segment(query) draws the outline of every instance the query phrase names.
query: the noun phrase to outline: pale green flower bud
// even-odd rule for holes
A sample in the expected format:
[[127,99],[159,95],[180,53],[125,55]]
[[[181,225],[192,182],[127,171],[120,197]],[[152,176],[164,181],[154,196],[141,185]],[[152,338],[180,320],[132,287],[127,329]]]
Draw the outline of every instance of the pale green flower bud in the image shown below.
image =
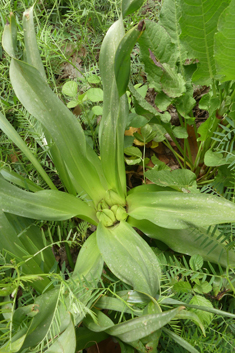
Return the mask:
[[105,209],[101,211],[98,211],[96,214],[96,215],[98,219],[104,226],[109,227],[113,225],[116,221],[116,219],[114,213],[109,209]]

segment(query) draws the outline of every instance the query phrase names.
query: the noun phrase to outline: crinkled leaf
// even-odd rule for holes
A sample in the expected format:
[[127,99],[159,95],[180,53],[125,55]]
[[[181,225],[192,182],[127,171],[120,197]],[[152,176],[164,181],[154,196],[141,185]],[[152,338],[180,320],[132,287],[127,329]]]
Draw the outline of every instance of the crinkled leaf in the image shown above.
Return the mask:
[[172,98],[171,98],[163,92],[159,92],[161,93],[158,93],[155,99],[155,104],[160,110],[165,111],[170,104],[171,104],[172,100]]
[[142,97],[134,87],[130,81],[128,86],[131,93],[134,98],[134,100],[135,110],[137,114],[145,116],[148,119],[152,118],[154,116],[160,117],[160,113],[149,103]]
[[235,69],[234,56],[235,48],[234,44],[235,40],[235,29],[233,25],[235,16],[235,1],[232,0],[227,8],[224,10],[219,18],[218,25],[218,31],[215,35],[215,59],[217,74],[221,76],[222,81],[235,80]]
[[181,16],[181,8],[180,1],[178,0],[165,0],[161,8],[160,17],[159,21],[160,25],[164,27],[164,28],[170,36],[172,41],[176,46],[178,50],[179,59],[181,71],[181,74],[183,74],[183,68],[182,68],[186,58],[187,58],[187,54],[186,50],[181,42],[180,38],[181,30],[179,23],[179,20]]
[[186,169],[182,170],[181,169],[177,169],[172,171],[170,170],[150,170],[145,173],[146,177],[151,181],[157,185],[162,186],[166,186],[174,188],[177,190],[182,190],[182,188],[189,189],[195,183],[196,179],[196,175],[192,172],[191,171]]
[[163,92],[169,96],[169,97],[173,98],[181,96],[186,90],[184,77],[181,74],[176,72],[175,69],[172,69],[169,64],[165,63],[162,64],[163,72],[160,81]]
[[208,1],[200,0],[181,0],[182,15],[180,21],[182,33],[180,37],[188,51],[197,59],[200,61],[197,69],[193,76],[193,81],[198,84],[206,85],[210,84],[216,73],[215,69],[214,52],[213,48],[214,42],[214,35],[217,30],[217,24],[219,17],[224,9],[229,4],[229,0],[206,0]]
[[141,59],[144,63],[146,72],[148,76],[148,79],[152,86],[160,93],[161,89],[160,80],[162,76],[162,70],[160,67],[156,66],[152,59],[151,59],[149,50],[152,52],[157,61],[168,64],[172,67],[176,66],[175,65],[178,53],[175,44],[173,44],[170,37],[164,28],[157,23],[151,21],[145,20],[146,28],[139,40]]

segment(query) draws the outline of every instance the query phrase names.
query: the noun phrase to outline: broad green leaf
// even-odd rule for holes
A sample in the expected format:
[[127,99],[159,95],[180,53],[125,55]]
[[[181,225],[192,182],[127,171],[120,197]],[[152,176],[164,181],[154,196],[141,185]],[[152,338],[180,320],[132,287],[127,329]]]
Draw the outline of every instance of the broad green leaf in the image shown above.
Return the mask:
[[98,88],[90,88],[87,92],[86,90],[86,95],[89,100],[93,102],[98,102],[103,101],[103,93],[102,89]]
[[148,86],[146,84],[142,85],[141,83],[139,84],[134,85],[134,86],[137,91],[141,96],[143,98],[145,98],[148,90]]
[[108,338],[109,336],[104,332],[98,332],[98,333],[91,331],[85,327],[79,327],[75,329],[76,335],[76,341],[77,345],[76,346],[76,350],[79,351],[86,348],[86,349],[91,346],[94,345],[94,342],[98,343]]
[[126,191],[126,184],[125,167],[123,157],[124,134],[126,123],[126,119],[128,115],[128,104],[126,94],[119,98],[118,90],[115,77],[114,64],[115,54],[121,39],[124,35],[124,29],[122,17],[109,28],[109,29],[102,43],[100,54],[100,60],[99,64],[103,88],[104,99],[103,110],[103,114],[100,125],[99,132],[99,136],[101,161],[108,184],[109,188],[115,190],[122,197],[124,202]]
[[156,124],[152,125],[152,127],[154,130],[156,134],[154,138],[155,143],[156,142],[160,142],[165,140],[165,135],[167,132],[163,126],[159,124]]
[[[203,296],[197,295],[196,295],[190,300],[189,304],[194,305],[196,305],[202,307],[206,307],[213,308],[213,306],[210,301]],[[199,318],[205,325],[209,325],[211,322],[214,314],[200,310],[194,309],[189,309],[191,310],[197,314]]]
[[78,216],[96,225],[97,221],[95,214],[95,210],[84,202],[72,195],[56,190],[45,190],[34,193],[22,190],[6,181],[1,177],[0,180],[0,191],[1,211],[8,213],[12,213],[24,217],[42,220],[63,220]]
[[144,2],[144,0],[122,0],[122,14],[123,18],[128,15],[136,11],[141,7]]
[[164,326],[163,331],[163,332],[171,338],[177,343],[185,349],[191,353],[201,353],[196,349],[189,343],[181,337],[176,334],[168,329],[167,330]]
[[142,153],[139,148],[131,146],[131,147],[126,148],[124,149],[124,153],[129,156],[132,156],[142,158]]
[[170,104],[171,104],[172,100],[172,99],[163,92],[159,92],[161,93],[158,93],[155,99],[155,104],[160,110],[165,111]]
[[75,353],[76,347],[76,338],[74,325],[71,316],[70,317],[70,322],[68,326],[65,330],[56,340],[50,347],[49,349],[44,352],[48,353]]
[[88,83],[92,84],[96,84],[100,83],[101,80],[100,77],[94,74],[93,74],[87,78]]
[[15,172],[5,167],[3,168],[1,168],[0,171],[1,174],[4,178],[6,180],[29,191],[36,192],[42,190],[43,190],[40,186],[36,184],[32,181],[23,177]]
[[219,18],[218,25],[218,31],[215,35],[215,41],[214,46],[215,56],[216,70],[218,75],[222,76],[221,78],[222,82],[235,79],[235,71],[234,56],[235,48],[234,44],[235,38],[235,30],[233,25],[235,16],[235,1],[232,0],[227,8],[224,10]]
[[57,309],[59,294],[59,289],[54,289],[36,298],[35,303],[39,311],[37,315],[33,317],[31,325],[23,346],[22,349],[35,346],[43,340],[44,340],[50,329],[52,322],[54,318],[56,307]]
[[159,22],[161,26],[165,29],[170,36],[172,41],[176,45],[178,52],[181,71],[182,76],[183,74],[183,65],[185,61],[186,58],[187,60],[187,53],[184,47],[181,42],[180,38],[181,30],[179,23],[179,20],[181,16],[181,11],[180,0],[165,0],[162,5],[161,9]]
[[15,57],[16,53],[17,45],[17,25],[15,17],[13,13],[11,13],[10,16],[10,23],[5,25],[4,32],[3,30],[2,42],[3,48],[8,52],[10,56]]
[[139,24],[127,32],[122,39],[116,51],[114,67],[117,85],[119,96],[122,96],[126,91],[128,84],[130,76],[130,55],[136,43],[144,30],[144,21],[141,21]]
[[190,85],[186,85],[186,89],[187,89],[186,93],[184,94],[180,97],[176,99],[175,103],[174,103],[176,107],[179,114],[185,118],[190,118],[190,116],[188,115],[192,110],[196,103],[196,101],[193,97],[193,88],[190,83]]
[[[36,260],[35,261],[38,265],[36,273],[42,273],[42,268],[39,266],[42,266],[42,257],[40,253],[37,253],[40,251],[43,249],[43,272],[47,273],[50,272],[55,263],[55,259],[53,254],[51,248],[42,249],[47,245],[46,241],[43,240],[42,236],[42,232],[40,228],[36,226],[32,220],[14,215],[7,212],[5,215],[8,221],[14,229],[17,237],[21,243],[21,248],[24,248],[28,254],[35,255],[36,253],[39,255],[33,256],[32,261]],[[33,267],[30,263],[29,257],[24,263],[29,267],[29,274]],[[15,253],[16,255],[19,253]]]
[[119,344],[121,351],[121,353],[134,353],[137,351],[134,348],[126,344],[125,344],[120,340],[119,340],[116,338]]
[[117,298],[103,296],[97,301],[95,306],[98,308],[105,310],[105,309],[108,310],[118,311],[122,313],[136,314],[134,315],[139,316],[143,313],[142,310],[137,309],[133,308],[133,311],[130,307],[130,305],[127,305],[124,301]]
[[153,60],[155,64],[160,67],[163,71],[160,81],[161,87],[163,92],[172,98],[180,97],[182,94],[186,92],[185,82],[183,76],[174,69],[171,68],[169,64],[165,63],[161,64],[156,61],[152,54],[150,54],[151,59]]
[[211,114],[206,121],[201,124],[198,129],[198,133],[200,136],[198,139],[198,141],[203,141],[206,143],[208,140],[209,144],[208,148],[204,144],[204,150],[207,151],[211,146],[210,147],[211,142],[211,138],[216,130],[216,128],[219,124],[220,119],[216,119],[215,113],[213,114]]
[[70,109],[76,107],[79,103],[79,101],[75,100],[73,100],[67,103],[67,107]]
[[91,148],[86,142],[84,133],[79,123],[74,116],[51,90],[37,70],[33,67],[23,62],[12,59],[10,70],[10,76],[14,90],[18,98],[29,112],[31,114],[42,123],[49,132],[60,152],[62,158],[66,163],[67,168],[74,178],[77,179],[80,186],[79,193],[82,187],[94,201],[96,204],[103,198],[104,188],[101,182],[101,178],[104,185],[105,183],[99,159]]
[[179,293],[187,293],[191,292],[192,289],[190,284],[189,282],[179,281],[180,282],[176,282],[173,286],[173,291]]
[[37,44],[36,33],[35,33],[33,17],[33,12],[34,6],[32,6],[23,13],[23,23],[24,35],[25,49],[27,61],[28,64],[35,67],[40,73],[45,81],[47,80],[44,68],[40,56]]
[[148,304],[149,302],[149,296],[146,295],[142,293],[134,291],[135,290],[125,290],[123,291],[119,291],[115,293],[121,298],[129,303],[133,304],[140,303]]
[[35,168],[46,182],[50,188],[55,190],[57,189],[49,177],[33,154],[27,146],[26,144],[14,128],[3,115],[0,111],[0,128],[20,149],[26,156],[28,158]]
[[73,276],[86,277],[87,282],[88,281],[93,281],[99,279],[101,275],[103,267],[103,260],[100,253],[98,246],[97,245],[96,234],[95,232],[91,235],[90,235],[83,245],[78,255],[75,267],[73,274]]
[[204,336],[206,336],[204,327],[201,321],[198,316],[198,315],[191,311],[184,311],[186,310],[179,312],[177,315],[177,319],[181,319],[190,320],[194,321],[200,328],[201,329]]
[[[134,98],[135,109],[137,114],[145,116],[148,120],[154,116],[160,117],[161,114],[149,103],[140,95],[134,87],[130,81],[128,87],[131,93]],[[139,109],[136,108],[138,107]]]
[[188,189],[188,192],[194,183],[195,183],[196,179],[196,175],[192,172],[191,171],[186,169],[182,170],[180,169],[172,170],[162,170],[158,171],[153,169],[146,172],[146,177],[151,181],[157,185],[162,186],[170,187],[175,189],[179,191],[182,191],[182,189]]
[[[146,349],[146,351],[151,351],[149,352],[156,350],[159,343],[159,341],[162,331],[161,329],[158,330],[149,334],[150,335],[143,337],[141,341],[144,345]],[[158,303],[156,302],[149,302],[147,306],[145,308],[143,312],[143,316],[144,315],[158,314],[162,312],[162,311]]]
[[103,107],[99,106],[96,106],[92,107],[92,112],[96,115],[102,115],[103,113]]
[[173,130],[173,133],[176,138],[182,139],[186,139],[188,138],[188,134],[186,128],[180,126],[176,126]]
[[[26,337],[26,334],[25,334],[21,336],[21,337],[10,343],[9,341],[8,344],[1,347],[0,349],[0,353],[14,353],[19,352],[23,344]],[[13,338],[14,340],[14,337]],[[4,347],[5,346],[7,347]]]
[[116,336],[124,342],[129,343],[133,341],[138,340],[146,336],[147,336],[153,332],[158,330],[164,326],[174,318],[183,308],[182,306],[181,308],[175,309],[157,314],[152,314],[133,319],[117,325],[106,330],[107,333],[111,335]]
[[109,328],[113,326],[114,326],[114,324],[112,320],[100,310],[94,309],[94,313],[96,314],[96,321],[90,316],[85,317],[83,321],[83,324],[90,330],[96,332],[100,332],[104,331]]
[[139,40],[141,59],[144,63],[146,72],[148,76],[148,80],[151,84],[151,86],[155,88],[157,92],[160,92],[161,90],[160,80],[162,76],[162,69],[155,64],[151,58],[150,51],[151,51],[157,62],[168,64],[172,68],[174,67],[177,59],[178,54],[177,50],[176,45],[172,42],[170,37],[166,30],[157,23],[147,20],[145,22],[146,26],[145,30]]
[[[152,163],[154,164],[154,168],[153,169],[157,171],[164,170],[172,171],[171,170],[171,168],[165,164],[165,163],[161,161],[160,161],[154,154],[151,158]],[[163,189],[162,191],[164,191]]]
[[212,289],[212,285],[207,282],[206,280],[205,282],[201,282],[197,284],[194,285],[193,290],[198,293],[202,294],[211,292],[213,288]]
[[20,325],[25,317],[34,317],[38,312],[37,306],[33,305],[35,304],[29,304],[31,305],[27,305],[20,307],[19,307],[14,311],[13,318],[14,325],[16,325],[20,326]]
[[138,128],[144,126],[147,122],[148,124],[148,120],[144,117],[140,115],[138,115],[134,113],[131,113],[128,115],[126,129],[128,129],[130,127],[134,127]]
[[165,192],[158,192],[135,194],[137,193],[131,194],[127,197],[128,211],[129,215],[139,220],[145,219],[161,227],[173,229],[184,229],[194,225],[198,227],[202,227],[217,224],[235,222],[235,204],[221,197],[205,194],[200,194],[173,192]]
[[205,260],[215,263],[217,263],[226,268],[228,265],[235,264],[235,252],[232,250],[228,250],[225,245],[221,244],[216,238],[220,234],[216,233],[216,237],[213,237],[208,234],[207,229],[190,227],[189,229],[170,229],[160,227],[148,221],[144,220],[137,220],[129,216],[128,221],[133,227],[137,227],[139,229],[148,236],[152,238],[160,240],[167,245],[172,249],[177,252],[190,255],[195,255],[200,254],[203,258]]
[[[69,81],[65,83],[62,88],[62,92],[63,94],[68,96],[71,97],[75,97],[77,95],[78,91],[78,84],[74,81]],[[77,102],[76,105],[78,104]]]
[[[0,231],[0,248],[9,252],[12,254],[7,257],[9,260],[13,257],[15,257],[17,262],[24,260],[25,251],[29,254],[33,255],[35,253],[29,251],[29,248],[25,247],[25,243],[29,242],[28,238],[34,237],[35,233],[37,237],[39,233],[36,233],[34,227],[32,230],[32,235],[29,226],[30,222],[27,223],[23,229],[16,230],[14,226],[14,216],[9,220],[6,215],[2,212],[0,212],[0,222],[1,226]],[[28,261],[22,264],[22,268],[25,274],[34,274],[36,280],[36,277],[43,273],[43,272],[36,258],[33,258]],[[46,278],[41,278],[32,282],[31,286],[41,293],[51,282]],[[50,258],[48,259],[49,255],[47,254],[45,257],[47,263],[50,264]],[[51,270],[47,268],[47,264],[45,264],[45,270]],[[43,247],[40,247],[36,249],[38,251]],[[23,251],[19,249],[25,250]],[[53,256],[51,252],[52,258]]]
[[197,69],[192,78],[195,83],[203,85],[209,85],[216,74],[215,66],[213,44],[214,46],[214,35],[217,30],[217,24],[219,17],[224,9],[229,4],[229,0],[206,0],[208,1],[200,0],[181,0],[182,15],[180,21],[181,31],[182,29],[181,39],[189,53],[199,60],[199,64]]
[[144,240],[125,222],[122,221],[112,228],[106,228],[101,224],[98,225],[97,234],[97,243],[103,258],[105,262],[112,272],[119,278],[126,283],[134,287],[135,290],[154,296],[156,295],[159,290],[161,275],[160,267],[156,256],[152,250]]
[[228,164],[229,164],[235,160],[235,155],[231,155],[228,159],[223,156],[223,153],[215,152],[214,153],[212,149],[210,149],[206,151],[204,159],[204,162],[206,166],[212,166],[212,167],[225,165]]

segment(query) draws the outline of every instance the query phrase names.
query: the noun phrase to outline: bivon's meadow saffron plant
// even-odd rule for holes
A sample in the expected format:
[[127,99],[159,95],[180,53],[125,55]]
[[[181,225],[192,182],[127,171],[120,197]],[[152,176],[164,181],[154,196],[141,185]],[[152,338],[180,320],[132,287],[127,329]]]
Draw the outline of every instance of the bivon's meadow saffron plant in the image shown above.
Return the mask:
[[[147,41],[143,42],[143,36],[148,37],[153,24],[142,21],[125,34],[123,19],[139,9],[143,5],[143,0],[123,0],[120,17],[108,30],[101,46],[99,65],[103,87],[103,113],[99,129],[99,139],[100,157],[96,154],[88,142],[79,121],[49,87],[37,46],[33,20],[33,8],[26,10],[23,16],[25,50],[24,61],[18,59],[17,40],[17,25],[14,15],[10,13],[10,22],[5,27],[2,40],[3,48],[11,58],[10,77],[16,96],[25,108],[42,126],[44,144],[63,184],[63,191],[59,191],[54,183],[17,132],[4,116],[0,113],[0,128],[24,153],[46,183],[44,190],[28,179],[8,173],[3,167],[0,177],[0,207],[2,227],[0,233],[2,245],[12,218],[49,221],[62,221],[77,217],[94,225],[97,229],[84,243],[78,256],[73,275],[60,285],[45,283],[36,289],[44,293],[35,298],[35,304],[21,311],[16,309],[10,320],[15,332],[11,339],[2,346],[0,352],[28,352],[35,347],[34,351],[57,352],[61,351],[71,353],[77,351],[84,332],[114,336],[118,341],[123,352],[157,352],[157,347],[162,330],[190,352],[198,352],[192,345],[163,326],[175,319],[190,319],[197,323],[204,333],[204,327],[195,313],[186,309],[187,304],[172,300],[169,304],[176,305],[173,309],[163,311],[156,298],[161,295],[161,271],[158,258],[152,249],[136,230],[140,230],[146,235],[164,242],[173,250],[188,255],[201,255],[203,259],[224,267],[235,265],[235,253],[207,232],[207,226],[235,221],[235,204],[222,197],[200,193],[196,188],[185,191],[183,180],[181,188],[152,184],[139,186],[127,191],[124,157],[124,134],[129,113],[129,107],[126,92],[130,77],[130,53],[138,40],[144,54]],[[148,58],[159,85],[169,97],[174,98],[184,95],[188,86],[183,80],[184,65],[180,58],[182,47],[174,44],[165,30],[163,37],[170,49],[174,45],[174,64],[180,61],[181,74],[177,72],[167,60],[161,62],[157,56],[157,48],[148,48]],[[130,289],[119,293],[118,298],[104,296],[96,300],[95,309],[90,310],[92,290],[88,290],[89,285],[95,289],[101,278],[104,262],[116,277]],[[128,321],[117,323],[103,313],[101,309],[117,310],[132,315]],[[142,310],[136,310],[133,303],[142,303],[146,307]],[[149,108],[161,124],[161,113]],[[20,318],[27,318],[27,325],[20,325]],[[149,179],[154,182],[154,171],[149,171]],[[201,72],[199,68],[194,75],[198,81]],[[212,307],[204,310],[217,313]],[[228,2],[222,0],[223,10]],[[83,322],[83,328],[75,330]],[[130,91],[135,90],[130,83]],[[223,313],[228,316],[233,314]]]

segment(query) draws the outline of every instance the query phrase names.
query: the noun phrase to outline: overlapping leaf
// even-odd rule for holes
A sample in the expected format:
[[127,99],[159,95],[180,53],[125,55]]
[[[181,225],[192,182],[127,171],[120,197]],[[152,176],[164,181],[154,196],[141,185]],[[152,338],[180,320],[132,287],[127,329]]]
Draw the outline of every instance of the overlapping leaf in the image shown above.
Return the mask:
[[166,30],[157,23],[145,20],[146,27],[142,35],[139,40],[141,59],[145,65],[145,70],[147,73],[149,82],[152,84],[157,91],[161,90],[160,80],[162,76],[162,70],[160,67],[156,66],[152,59],[151,60],[149,48],[158,62],[167,64],[171,67],[174,67],[175,65],[178,54],[175,44],[173,44],[170,37]]
[[201,226],[205,226],[230,222],[235,222],[235,207],[234,203],[230,202],[223,198],[206,194],[200,194],[173,192],[169,192],[164,192],[142,193],[138,195],[137,193],[130,194],[127,198],[128,208],[128,214],[133,217],[140,220],[145,219],[155,224],[165,228],[178,229],[183,229],[188,228],[192,225]]
[[216,73],[214,57],[214,35],[217,30],[217,24],[219,17],[230,1],[228,0],[206,0],[208,1],[200,0],[181,0],[182,15],[180,21],[181,31],[182,29],[181,39],[183,42],[189,53],[193,54],[195,58],[199,60],[198,68],[197,69],[193,76],[193,80],[195,83],[205,85],[210,84]]
[[114,64],[116,50],[117,50],[119,43],[124,35],[124,29],[122,17],[109,28],[109,29],[102,44],[100,54],[100,69],[103,86],[104,97],[103,114],[99,131],[99,136],[101,159],[102,166],[110,189],[115,189],[123,198],[123,202],[126,191],[125,171],[123,157],[124,134],[126,123],[126,119],[128,115],[128,105],[126,95],[119,98],[118,90],[116,82]]
[[233,80],[235,79],[235,60],[234,62],[235,54],[235,30],[234,26],[235,10],[235,1],[232,0],[229,6],[224,10],[219,19],[218,26],[218,33],[215,34],[215,60],[217,72],[222,77],[221,79],[222,81]]
[[22,190],[6,181],[0,176],[0,210],[7,213],[12,213],[24,217],[42,220],[65,220],[77,216],[87,220],[95,225],[98,221],[96,218],[94,209],[79,199],[72,195],[55,190],[45,190],[34,193]]
[[171,249],[179,253],[187,254],[192,256],[200,254],[204,259],[210,262],[219,264],[224,267],[226,267],[230,264],[235,264],[235,254],[233,250],[228,250],[224,244],[221,244],[217,238],[220,234],[216,232],[213,237],[208,233],[206,228],[201,228],[191,227],[187,229],[168,229],[160,227],[146,220],[139,220],[129,217],[128,221],[133,227],[137,227],[139,229],[148,236],[152,238],[157,239],[168,245]]
[[98,246],[104,260],[113,273],[124,282],[129,284],[134,287],[134,289],[152,296],[155,296],[159,290],[161,273],[159,264],[157,259],[151,248],[148,245],[134,230],[134,229],[124,222],[120,222],[119,224],[111,228],[106,228],[101,224],[98,225],[97,236],[97,240]]

